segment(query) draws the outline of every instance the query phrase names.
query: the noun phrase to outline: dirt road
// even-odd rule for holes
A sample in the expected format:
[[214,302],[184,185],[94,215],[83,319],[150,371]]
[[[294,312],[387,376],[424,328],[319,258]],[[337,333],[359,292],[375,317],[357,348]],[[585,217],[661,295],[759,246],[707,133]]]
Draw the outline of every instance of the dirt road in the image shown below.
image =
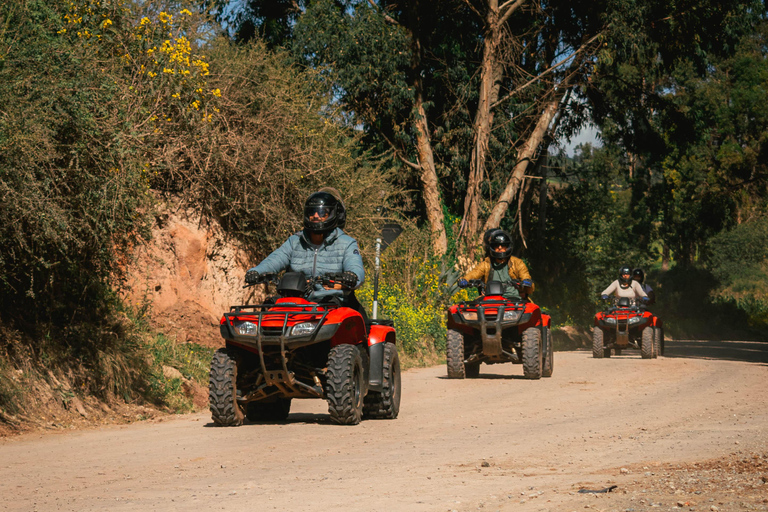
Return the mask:
[[[446,380],[444,366],[405,372],[400,418],[393,421],[367,421],[353,428],[330,425],[322,400],[295,401],[288,424],[214,428],[207,414],[175,417],[164,421],[58,434],[32,435],[0,440],[0,510],[120,510],[229,510],[459,511],[474,510],[695,510],[768,509],[768,486],[759,479],[768,449],[768,344],[741,342],[669,342],[665,358],[642,361],[635,350],[607,360],[594,360],[588,352],[556,352],[554,377],[537,381],[524,381],[520,365],[482,366],[479,380]],[[617,485],[611,494],[577,494],[580,488],[599,489]],[[722,477],[715,478],[715,469],[698,463],[718,458]],[[754,471],[732,472],[730,463],[740,461]]]

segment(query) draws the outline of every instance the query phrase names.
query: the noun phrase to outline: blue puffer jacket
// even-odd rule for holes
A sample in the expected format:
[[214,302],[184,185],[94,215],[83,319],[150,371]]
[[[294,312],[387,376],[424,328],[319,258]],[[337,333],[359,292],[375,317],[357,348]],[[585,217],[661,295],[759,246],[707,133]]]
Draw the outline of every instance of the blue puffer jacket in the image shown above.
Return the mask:
[[[345,234],[341,229],[337,228],[327,236],[319,247],[312,245],[303,230],[291,235],[285,243],[273,252],[258,265],[249,270],[255,270],[261,274],[272,272],[279,272],[283,270],[303,272],[307,277],[313,277],[333,272],[344,272],[349,271],[355,273],[358,277],[357,288],[363,284],[365,275],[362,258],[356,240]],[[342,290],[325,290],[318,284],[313,298],[318,298],[330,295],[342,295]]]

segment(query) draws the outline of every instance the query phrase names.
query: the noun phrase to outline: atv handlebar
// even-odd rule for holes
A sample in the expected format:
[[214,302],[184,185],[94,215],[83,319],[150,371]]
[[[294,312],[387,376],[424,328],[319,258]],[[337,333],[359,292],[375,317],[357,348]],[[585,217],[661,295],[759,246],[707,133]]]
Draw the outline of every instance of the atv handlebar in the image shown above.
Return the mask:
[[[313,284],[319,284],[330,289],[337,289],[336,286],[340,286],[339,290],[354,290],[358,281],[358,276],[352,272],[333,272],[307,279],[307,293],[313,292]],[[279,284],[281,280],[281,276],[277,273],[271,273],[258,274],[246,277],[252,281],[246,284],[242,288],[247,288],[259,284]]]
[[[636,298],[616,297],[614,296],[602,299],[600,299],[609,304],[614,308],[624,307],[625,308],[629,307],[630,308],[643,308],[647,306],[647,303],[641,299]],[[619,304],[619,301],[623,298],[628,299],[628,304],[624,306]]]
[[[467,281],[464,286],[460,281],[458,285],[460,289],[461,288],[477,288],[481,293],[488,286],[484,281],[477,279]],[[513,287],[518,290],[522,289],[525,286],[521,280],[513,279],[512,278],[511,283],[504,283],[500,282],[502,288],[506,288]]]

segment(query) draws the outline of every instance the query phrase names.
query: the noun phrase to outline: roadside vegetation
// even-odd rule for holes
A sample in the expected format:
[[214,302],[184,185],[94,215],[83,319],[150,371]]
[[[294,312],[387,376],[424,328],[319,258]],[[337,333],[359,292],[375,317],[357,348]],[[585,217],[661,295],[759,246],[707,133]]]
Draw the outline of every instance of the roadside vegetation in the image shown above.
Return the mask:
[[[478,240],[485,228],[500,225],[516,237],[515,253],[526,261],[537,285],[535,297],[559,326],[589,327],[599,293],[624,263],[645,268],[672,337],[759,333],[768,324],[768,223],[766,219],[768,164],[768,27],[764,2],[698,0],[685,9],[663,2],[594,2],[574,8],[572,2],[372,1],[135,2],[130,0],[24,0],[0,4],[0,423],[13,426],[35,421],[42,409],[96,412],[101,404],[125,403],[182,412],[193,407],[183,388],[186,381],[205,383],[210,351],[151,333],[141,310],[122,304],[119,293],[132,248],[149,240],[157,202],[170,195],[215,221],[259,259],[300,226],[303,198],[323,185],[339,188],[348,207],[348,231],[358,239],[369,269],[373,267],[373,239],[383,222],[400,221],[405,233],[383,254],[380,312],[394,320],[408,365],[437,362],[444,352],[445,305],[460,298],[452,284],[482,255]],[[583,144],[567,155],[563,147],[589,122],[601,132],[601,144]],[[372,302],[372,274],[359,295],[366,306]]]

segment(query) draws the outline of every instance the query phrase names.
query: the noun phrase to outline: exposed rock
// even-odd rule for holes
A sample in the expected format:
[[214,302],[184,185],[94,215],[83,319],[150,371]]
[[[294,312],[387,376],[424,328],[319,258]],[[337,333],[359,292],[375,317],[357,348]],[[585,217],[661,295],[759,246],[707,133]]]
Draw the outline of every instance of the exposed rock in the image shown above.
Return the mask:
[[157,215],[151,241],[135,249],[134,261],[126,270],[127,280],[124,284],[124,295],[135,307],[146,305],[150,325],[179,342],[193,342],[209,346],[221,346],[222,342],[218,328],[221,315],[232,305],[256,301],[262,297],[254,297],[255,288],[242,289],[244,272],[253,264],[235,241],[227,238],[222,228],[216,222],[206,223],[193,211],[168,206]]

